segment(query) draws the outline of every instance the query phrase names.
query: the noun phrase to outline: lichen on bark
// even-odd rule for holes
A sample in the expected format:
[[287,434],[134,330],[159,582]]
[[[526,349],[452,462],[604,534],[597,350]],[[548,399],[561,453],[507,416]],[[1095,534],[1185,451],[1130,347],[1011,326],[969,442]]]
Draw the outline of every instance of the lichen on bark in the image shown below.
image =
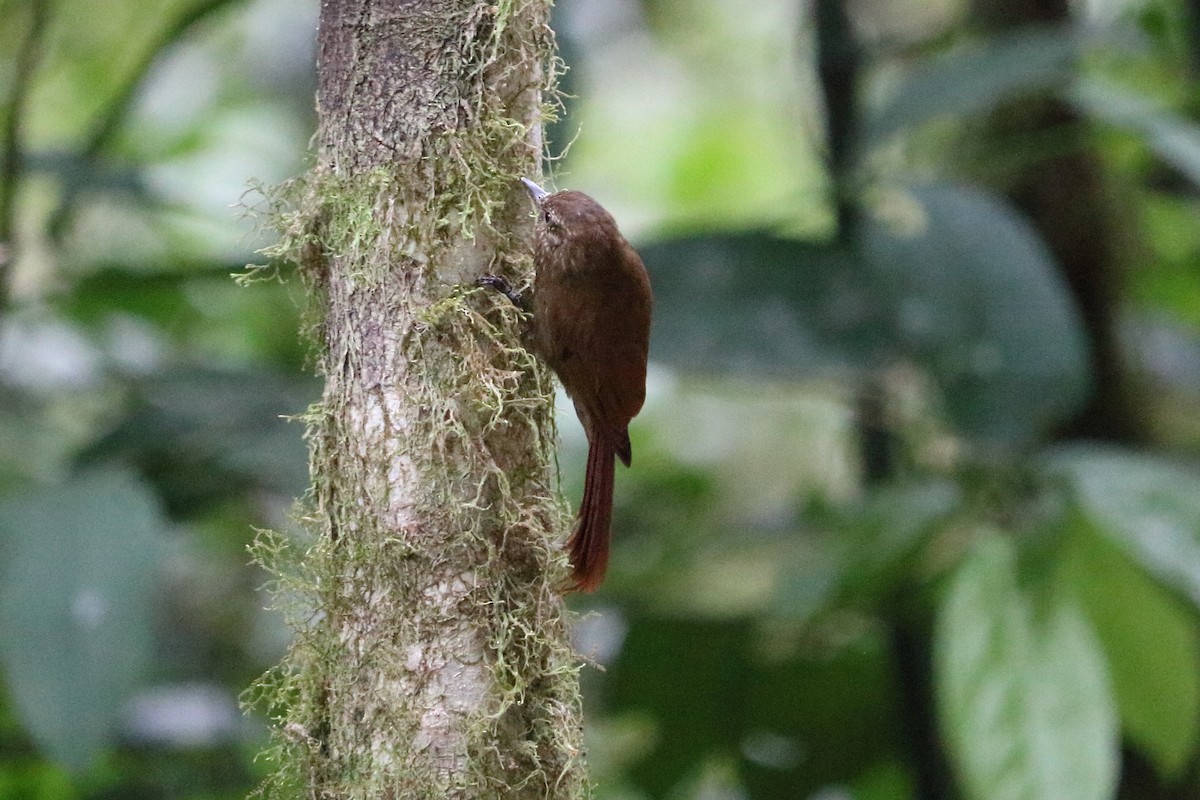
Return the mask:
[[323,397],[307,414],[312,489],[302,504],[300,539],[264,533],[256,553],[276,576],[275,597],[289,612],[296,639],[286,659],[252,690],[252,700],[269,709],[276,723],[276,773],[267,792],[322,797],[580,797],[588,793],[582,758],[578,660],[571,650],[560,588],[567,568],[558,543],[567,524],[553,469],[552,385],[548,372],[517,343],[518,312],[470,287],[470,279],[486,270],[518,277],[528,272],[528,213],[515,178],[538,171],[541,122],[553,104],[553,43],[546,2],[328,0],[322,5],[318,63],[319,150],[313,170],[276,194],[281,240],[273,256],[294,264],[313,298],[316,363],[326,382]]

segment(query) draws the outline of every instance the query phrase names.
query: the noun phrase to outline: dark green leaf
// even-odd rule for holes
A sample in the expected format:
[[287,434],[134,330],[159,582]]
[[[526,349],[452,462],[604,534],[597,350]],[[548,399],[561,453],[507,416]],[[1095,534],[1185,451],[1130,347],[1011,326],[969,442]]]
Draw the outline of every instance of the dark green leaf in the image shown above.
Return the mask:
[[978,47],[956,51],[925,62],[906,77],[884,105],[870,113],[866,121],[866,138],[869,146],[877,146],[896,133],[915,127],[941,116],[958,116],[983,112],[1018,93],[1060,85],[1069,75],[1079,44],[1077,35],[1064,28],[1025,29],[1007,36],[993,39]]
[[164,550],[159,535],[164,526],[151,494],[137,478],[124,472],[94,473],[60,485],[5,497],[0,505],[0,535],[8,559],[0,573],[0,652],[15,708],[31,734],[50,757],[73,770],[85,770],[112,740],[115,722],[151,655],[154,583]]
[[1002,798],[1054,798],[1058,800],[1107,800],[1114,792],[1118,757],[1118,730],[1102,653],[1084,614],[1058,585],[1048,587],[1039,602],[1018,584],[1013,545],[1001,535],[993,533],[980,540],[956,573],[938,615],[935,634],[935,687],[942,733],[965,796],[974,800]]
[[107,321],[112,314],[126,314],[143,318],[155,323],[165,330],[176,330],[193,325],[201,316],[200,310],[193,305],[187,295],[188,284],[203,277],[228,281],[229,269],[221,269],[219,278],[209,272],[203,276],[180,271],[145,273],[117,267],[101,269],[74,282],[69,293],[63,297],[64,311],[84,324],[94,324]]
[[964,432],[985,439],[1023,443],[1068,417],[1085,397],[1089,382],[1085,344],[1078,316],[1049,254],[1032,228],[998,197],[965,187],[926,186],[895,194],[879,208],[891,222],[867,221],[860,251],[788,240],[761,233],[699,236],[652,245],[642,249],[658,297],[651,357],[686,369],[794,376],[831,368],[868,367],[910,358],[929,369],[946,396],[949,414]]
[[[835,652],[815,655],[788,652],[787,645],[773,639],[758,640],[756,627],[747,618],[719,622],[640,616],[631,618],[622,652],[605,685],[609,706],[615,713],[649,722],[651,743],[628,774],[651,796],[662,797],[692,775],[697,766],[715,758],[739,763],[746,784],[756,797],[808,797],[825,785],[845,785],[858,780],[869,782],[872,771],[894,766],[902,756],[901,733],[894,724],[899,715],[885,641],[869,635]],[[903,784],[903,776],[892,776],[891,782]],[[773,656],[762,658],[764,646]]]
[[864,249],[873,280],[888,306],[890,343],[897,353],[912,357],[929,369],[946,396],[951,417],[963,431],[978,437],[1008,442],[1026,442],[1070,416],[1086,396],[1090,380],[1082,324],[1051,257],[1035,231],[998,196],[962,186],[933,185],[914,188],[885,206],[890,222],[872,221],[865,229]]
[[632,620],[620,657],[611,674],[608,691],[613,709],[619,713],[633,711],[648,714],[657,725],[653,746],[631,770],[631,776],[654,796],[661,796],[710,755],[726,750],[740,740],[745,722],[735,710],[744,691],[748,665],[750,627],[744,619],[730,622],[706,622],[643,618]]
[[901,585],[912,580],[915,559],[929,536],[941,527],[949,517],[962,508],[963,501],[957,486],[948,481],[932,481],[928,482],[880,487],[871,493],[849,522],[849,531],[839,531],[837,535],[844,544],[843,571],[841,590],[844,599],[856,603],[873,600],[882,601]]

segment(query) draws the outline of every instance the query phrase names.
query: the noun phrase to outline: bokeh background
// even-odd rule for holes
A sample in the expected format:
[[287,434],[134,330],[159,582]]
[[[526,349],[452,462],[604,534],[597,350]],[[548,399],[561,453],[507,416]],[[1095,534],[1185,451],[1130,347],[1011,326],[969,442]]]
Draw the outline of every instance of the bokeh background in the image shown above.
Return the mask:
[[[857,798],[1200,798],[1200,4],[1192,0],[560,0],[554,19],[566,71],[562,119],[549,129],[555,186],[589,191],[614,213],[650,268],[658,300],[648,405],[633,425],[634,469],[619,472],[613,560],[602,592],[570,601],[581,612],[577,646],[599,666],[585,671],[589,756],[598,798]],[[277,281],[235,282],[269,245],[260,190],[306,170],[313,127],[315,0],[0,0],[0,798],[243,798],[260,780],[267,726],[261,712],[242,713],[238,696],[282,655],[289,635],[246,548],[258,529],[293,530],[289,514],[308,482],[300,414],[320,393],[299,333],[302,289],[280,265]],[[563,402],[561,468],[569,501],[579,498],[584,458],[582,436]]]

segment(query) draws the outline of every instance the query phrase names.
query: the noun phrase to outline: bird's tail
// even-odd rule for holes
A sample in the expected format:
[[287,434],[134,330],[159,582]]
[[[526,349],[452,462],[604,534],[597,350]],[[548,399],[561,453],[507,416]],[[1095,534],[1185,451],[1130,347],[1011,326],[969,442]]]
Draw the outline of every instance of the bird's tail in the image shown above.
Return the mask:
[[614,445],[606,436],[598,435],[591,440],[586,468],[584,493],[575,530],[567,544],[573,569],[572,575],[577,589],[590,592],[598,588],[603,579],[608,561],[616,450]]

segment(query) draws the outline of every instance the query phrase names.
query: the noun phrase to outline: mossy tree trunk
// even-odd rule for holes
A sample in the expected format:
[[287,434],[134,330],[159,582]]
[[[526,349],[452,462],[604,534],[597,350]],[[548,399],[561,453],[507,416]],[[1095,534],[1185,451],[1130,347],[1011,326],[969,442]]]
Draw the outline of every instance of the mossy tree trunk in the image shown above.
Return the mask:
[[577,660],[571,650],[560,588],[566,568],[559,546],[565,518],[555,490],[551,383],[547,372],[517,344],[518,313],[495,296],[469,288],[477,274],[499,271],[519,281],[528,270],[529,207],[515,178],[538,171],[543,94],[551,90],[553,46],[545,0],[496,4],[471,0],[323,0],[318,39],[318,157],[284,220],[284,251],[300,264],[319,307],[315,329],[326,390],[308,419],[313,486],[306,510],[314,541],[295,566],[274,564],[284,578],[281,596],[298,587],[309,609],[285,663],[262,684],[279,711],[276,788],[322,797],[552,798],[585,796]]

